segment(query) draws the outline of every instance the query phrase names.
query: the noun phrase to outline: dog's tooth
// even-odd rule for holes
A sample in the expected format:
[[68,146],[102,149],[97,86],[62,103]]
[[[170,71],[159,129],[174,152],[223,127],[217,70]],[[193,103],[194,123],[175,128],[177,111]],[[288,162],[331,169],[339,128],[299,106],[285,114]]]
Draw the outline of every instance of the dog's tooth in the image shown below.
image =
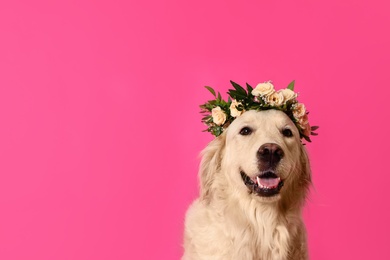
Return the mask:
[[262,186],[260,182],[260,178],[258,176],[256,177],[257,181],[259,187],[263,187]]

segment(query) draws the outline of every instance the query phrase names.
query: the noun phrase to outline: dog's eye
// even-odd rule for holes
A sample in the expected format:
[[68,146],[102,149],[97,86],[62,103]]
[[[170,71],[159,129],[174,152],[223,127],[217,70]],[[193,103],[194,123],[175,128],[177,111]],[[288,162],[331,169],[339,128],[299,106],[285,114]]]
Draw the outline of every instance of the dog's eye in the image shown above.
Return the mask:
[[282,134],[286,137],[292,137],[293,135],[292,131],[291,130],[291,129],[286,128],[282,130]]
[[240,135],[248,135],[252,133],[252,129],[248,127],[245,127],[240,130]]

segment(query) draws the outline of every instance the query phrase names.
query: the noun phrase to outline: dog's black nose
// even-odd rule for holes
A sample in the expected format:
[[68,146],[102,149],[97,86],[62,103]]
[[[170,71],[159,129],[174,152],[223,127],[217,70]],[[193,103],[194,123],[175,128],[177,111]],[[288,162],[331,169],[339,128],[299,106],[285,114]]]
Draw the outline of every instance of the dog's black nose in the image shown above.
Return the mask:
[[269,165],[269,166],[273,166],[277,164],[283,157],[284,153],[281,147],[278,145],[274,143],[266,143],[261,146],[258,151],[258,157],[262,162],[270,164]]

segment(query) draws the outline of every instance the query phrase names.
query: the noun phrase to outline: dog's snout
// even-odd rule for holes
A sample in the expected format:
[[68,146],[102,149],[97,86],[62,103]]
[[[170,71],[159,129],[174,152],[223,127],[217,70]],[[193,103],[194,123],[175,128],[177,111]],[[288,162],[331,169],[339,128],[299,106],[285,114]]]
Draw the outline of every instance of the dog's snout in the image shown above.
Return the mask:
[[261,146],[258,151],[258,156],[261,161],[267,163],[271,166],[275,165],[283,158],[284,154],[283,150],[280,146],[274,143],[266,143]]

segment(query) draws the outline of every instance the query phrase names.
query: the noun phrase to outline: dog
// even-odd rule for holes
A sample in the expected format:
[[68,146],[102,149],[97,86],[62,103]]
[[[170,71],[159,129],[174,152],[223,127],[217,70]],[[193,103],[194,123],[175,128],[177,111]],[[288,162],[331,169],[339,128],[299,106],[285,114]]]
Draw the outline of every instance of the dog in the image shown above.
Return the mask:
[[258,111],[254,110],[247,111],[231,123],[229,127],[203,150],[199,173],[200,183],[200,196],[192,204],[186,213],[184,237],[184,254],[181,260],[303,260],[308,259],[306,232],[301,213],[311,182],[311,174],[308,156],[304,146],[301,141],[299,131],[288,115],[281,111],[274,109]]

